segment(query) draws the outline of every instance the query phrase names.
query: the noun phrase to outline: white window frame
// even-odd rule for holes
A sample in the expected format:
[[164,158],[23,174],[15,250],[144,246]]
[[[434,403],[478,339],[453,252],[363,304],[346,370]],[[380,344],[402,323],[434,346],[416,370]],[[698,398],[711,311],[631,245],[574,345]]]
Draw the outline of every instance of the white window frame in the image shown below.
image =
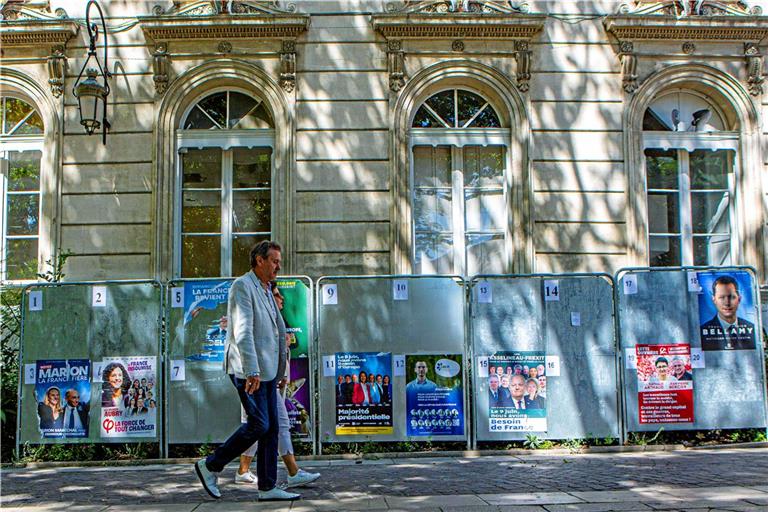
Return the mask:
[[[502,190],[505,208],[506,223],[504,227],[504,252],[503,259],[506,268],[510,268],[511,241],[509,227],[511,210],[508,180],[512,163],[511,159],[510,142],[511,130],[507,128],[412,128],[409,132],[409,200],[412,209],[415,202],[415,160],[413,150],[415,146],[451,146],[451,192],[452,196],[451,207],[453,246],[453,274],[466,275],[467,271],[465,203],[464,192],[464,181],[463,148],[467,146],[502,146],[505,152],[505,165]],[[413,268],[416,268],[416,231],[414,222],[411,231],[411,257]]]
[[[276,198],[276,191],[274,185],[276,176],[275,163],[276,130],[272,128],[266,129],[185,129],[178,127],[176,133],[176,163],[175,167],[174,214],[174,278],[181,278],[183,257],[182,231],[183,163],[180,155],[192,149],[220,148],[222,152],[221,212],[222,218],[221,233],[195,233],[195,235],[215,235],[221,237],[220,268],[221,275],[207,277],[230,277],[232,273],[232,242],[234,234],[232,230],[233,200],[232,181],[233,165],[233,148],[271,148],[270,171],[270,207],[272,211]],[[212,89],[197,97],[184,112],[180,126],[185,122],[193,108],[202,100],[209,96],[223,92],[238,92],[253,98],[253,94],[242,89],[229,87]],[[269,236],[276,231],[276,219],[271,215]],[[261,233],[239,232],[236,234],[246,236]],[[261,188],[239,189],[239,191],[264,190]],[[254,98],[264,102],[262,98]]]
[[[13,152],[37,151],[44,152],[44,135],[32,136],[0,136],[0,204],[2,208],[2,216],[0,216],[0,282],[26,283],[37,282],[36,278],[31,279],[15,280],[7,279],[6,259],[7,239],[36,239],[38,243],[36,272],[39,272],[40,246],[40,224],[43,210],[42,185],[42,175],[39,177],[39,183],[37,192],[38,198],[38,231],[36,235],[21,235],[7,236],[7,230],[8,208],[9,204],[8,200],[10,195],[16,195],[17,193],[8,191],[9,163],[9,157],[8,153]],[[28,190],[18,195],[31,195]],[[42,174],[42,161],[40,170]]]
[[[660,189],[651,189],[648,185],[645,150],[649,149],[676,150],[678,165],[678,201],[680,229],[681,252],[680,256],[681,266],[694,266],[694,249],[693,218],[691,207],[690,153],[696,150],[730,150],[734,152],[731,170],[727,175],[728,212],[730,236],[729,250],[731,262],[740,261],[739,244],[735,242],[737,224],[735,203],[736,175],[739,168],[739,154],[740,138],[739,133],[726,131],[706,133],[692,132],[666,132],[644,131],[643,136],[643,155],[644,175],[646,182],[646,202],[650,194],[663,191]],[[647,262],[650,263],[651,251],[650,222],[647,234],[648,251]],[[653,235],[663,235],[666,233],[653,233]],[[697,192],[708,191],[696,189]]]

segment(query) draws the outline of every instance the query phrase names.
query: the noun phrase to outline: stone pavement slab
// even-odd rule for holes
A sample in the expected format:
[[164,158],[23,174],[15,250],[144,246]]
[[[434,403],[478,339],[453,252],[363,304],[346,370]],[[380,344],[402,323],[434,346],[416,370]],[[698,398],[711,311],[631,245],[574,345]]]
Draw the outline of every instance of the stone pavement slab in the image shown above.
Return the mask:
[[[403,510],[425,512],[555,512],[578,511],[589,512],[671,510],[697,509],[768,510],[768,450],[761,448],[719,450],[686,450],[662,452],[586,454],[565,455],[536,452],[534,456],[448,457],[401,459],[383,458],[375,460],[303,461],[302,467],[321,472],[322,476],[313,486],[297,489],[304,499],[294,503],[257,503],[255,487],[233,484],[234,465],[221,474],[222,501],[214,501],[203,492],[190,464],[75,468],[5,469],[0,472],[2,510],[95,512],[144,511],[198,512],[233,511],[283,511],[298,512]],[[279,478],[284,480],[286,474],[281,469]]]

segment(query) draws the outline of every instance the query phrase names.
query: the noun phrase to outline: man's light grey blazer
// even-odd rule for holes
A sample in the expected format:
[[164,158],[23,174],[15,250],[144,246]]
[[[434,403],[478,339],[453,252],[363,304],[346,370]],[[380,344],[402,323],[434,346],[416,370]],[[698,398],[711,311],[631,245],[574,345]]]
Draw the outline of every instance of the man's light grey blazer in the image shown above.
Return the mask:
[[271,293],[265,289],[252,270],[234,281],[229,291],[228,304],[228,326],[225,347],[224,368],[226,372],[242,379],[257,373],[262,381],[269,381],[285,374],[286,364],[286,352],[285,348],[286,330],[284,322]]

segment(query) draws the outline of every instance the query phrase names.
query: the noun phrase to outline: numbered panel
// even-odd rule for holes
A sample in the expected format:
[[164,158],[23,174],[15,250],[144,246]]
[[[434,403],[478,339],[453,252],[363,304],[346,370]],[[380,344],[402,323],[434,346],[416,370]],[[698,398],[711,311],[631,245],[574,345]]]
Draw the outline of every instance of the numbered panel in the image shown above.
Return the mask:
[[[168,414],[168,443],[208,443],[223,442],[241,421],[240,404],[235,388],[223,370],[224,350],[228,325],[227,302],[232,279],[174,281],[168,288],[168,323],[169,327],[167,376],[169,385]],[[312,365],[309,357],[312,326],[312,282],[307,277],[281,277],[276,281],[285,301],[283,312],[291,339],[291,364],[287,402],[294,438],[308,442],[312,442]]]
[[466,359],[464,347],[465,307],[463,282],[460,278],[425,276],[399,276],[395,277],[324,277],[319,280],[317,298],[320,417],[320,442],[388,441],[467,440],[465,408],[467,401]]
[[623,393],[626,431],[685,430],[766,427],[765,382],[757,291],[753,270],[746,268],[724,267],[709,269],[638,269],[622,270],[617,273],[617,307],[622,355]]
[[143,442],[160,440],[162,435],[161,412],[163,394],[160,345],[160,284],[152,282],[36,285],[26,288],[23,304],[23,333],[21,342],[22,366],[19,437],[19,443]]
[[620,437],[612,279],[606,275],[562,275],[558,276],[478,276],[471,281],[471,315],[470,330],[473,358],[473,413],[476,439],[480,441],[523,440],[530,433],[540,438],[559,439],[594,437]]

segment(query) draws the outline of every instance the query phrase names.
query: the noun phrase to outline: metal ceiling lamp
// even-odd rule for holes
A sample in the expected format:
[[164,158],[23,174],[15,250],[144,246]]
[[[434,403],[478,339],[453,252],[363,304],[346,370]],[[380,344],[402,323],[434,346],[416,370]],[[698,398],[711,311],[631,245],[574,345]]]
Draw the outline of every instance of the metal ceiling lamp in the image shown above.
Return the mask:
[[[107,131],[111,126],[107,119],[107,100],[110,90],[108,80],[111,76],[108,70],[108,47],[106,26],[101,8],[95,0],[89,0],[86,9],[86,25],[89,37],[89,45],[88,56],[80,72],[73,88],[73,94],[78,100],[80,123],[85,129],[89,136],[101,128],[103,137],[103,144],[106,145]],[[90,21],[90,11],[92,6],[96,6],[101,23],[102,31],[104,35],[104,64],[103,68],[96,54],[96,45],[99,34],[99,28],[97,24]],[[97,67],[87,67],[92,57],[94,59]],[[82,79],[84,72],[87,78]]]

